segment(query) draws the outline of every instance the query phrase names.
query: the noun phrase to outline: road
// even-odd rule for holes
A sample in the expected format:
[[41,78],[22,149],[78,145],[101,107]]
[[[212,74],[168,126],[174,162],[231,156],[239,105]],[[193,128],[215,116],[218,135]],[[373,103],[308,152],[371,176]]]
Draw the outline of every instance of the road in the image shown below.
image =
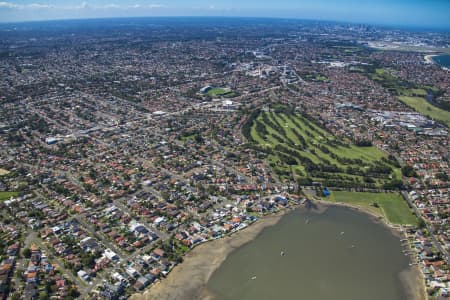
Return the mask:
[[102,236],[99,234],[97,232],[81,215],[76,215],[78,216],[73,217],[85,228],[100,242],[104,245],[105,248],[108,248],[115,252],[120,259],[125,260],[127,256],[123,253],[121,249],[119,249],[114,245]]
[[[151,243],[129,255],[112,242],[97,232],[83,214],[70,217],[76,220],[94,237],[106,248],[110,249],[116,253],[123,263],[136,257],[152,248],[155,243]],[[51,259],[65,276],[80,287],[81,298],[87,298],[87,295],[119,265],[113,264],[102,272],[88,285],[69,270],[65,268],[63,260],[59,257],[53,256]],[[99,125],[91,129],[97,130],[114,130],[124,126],[129,126],[138,124],[148,120],[173,117],[173,116],[182,115],[194,109],[199,109],[212,110],[221,105],[221,101],[212,103],[193,104],[181,110],[174,112],[169,112],[160,117],[154,118],[147,113],[141,117],[131,120],[119,126],[109,126]],[[53,124],[69,134],[89,136],[94,140],[107,147],[107,152],[116,150],[116,146],[104,139],[91,136],[89,133],[82,133],[64,120],[56,122],[50,118],[44,113],[39,113],[49,124]],[[56,168],[41,167],[40,163],[34,164],[22,162],[23,166],[31,170],[48,171],[58,176],[62,176],[81,187],[84,186],[73,172]],[[25,247],[29,247],[31,243],[34,243],[49,254],[53,254],[42,239],[38,237],[36,232],[27,228],[26,231]],[[245,175],[234,168],[226,165],[220,161],[209,159],[210,163],[242,177],[247,179],[247,183],[253,181]],[[170,235],[159,230],[140,216],[135,217],[146,227],[157,234],[163,241],[169,239]],[[236,102],[240,101],[252,96],[264,94],[268,92],[273,92],[282,86],[276,86],[233,98],[232,100]],[[126,197],[113,201],[118,208],[132,216],[137,215],[132,213],[126,205]],[[187,182],[186,178],[164,168],[158,168],[163,172],[180,181]],[[20,259],[17,263],[17,268],[21,270],[25,270],[28,259]],[[144,190],[148,190],[161,199],[161,194],[157,191],[150,187],[144,187]],[[36,191],[36,195],[44,200],[48,200],[40,191]],[[92,161],[95,157],[104,155],[105,151],[91,156]],[[26,103],[32,111],[39,112],[32,107],[30,102]],[[20,278],[16,278],[16,285],[20,285]],[[159,132],[156,127],[154,132]],[[139,159],[142,163],[145,160]],[[45,146],[45,141],[41,143]]]
[[[426,222],[425,223],[426,228],[430,234],[430,236],[432,239],[434,246],[443,254],[445,259],[447,262],[447,264],[450,264],[450,257],[449,253],[445,250],[435,236],[433,228]],[[409,205],[411,207],[418,218],[422,218],[420,211],[417,208],[414,204],[409,197],[409,194],[405,191],[401,191],[402,195]]]
[[[87,285],[77,277],[73,275],[72,271],[67,269],[64,267],[64,263],[61,262],[58,257],[54,256],[50,259],[50,260],[57,264],[63,275],[67,277],[73,282],[77,283],[77,284],[80,288],[79,290],[81,294],[83,291],[83,287]],[[49,250],[49,248],[43,243],[41,239],[37,237],[35,233],[30,238],[30,243],[35,243],[49,255],[54,253],[53,252]]]
[[[25,231],[26,236],[23,247],[22,246],[21,250],[31,247],[30,246],[32,242],[36,237],[36,233],[35,232],[30,230],[31,229],[26,229],[26,233]],[[17,272],[18,269],[21,273],[22,272],[26,269],[28,260],[25,257],[21,256],[21,257],[17,262],[15,268]],[[19,287],[21,282],[22,282],[22,278],[18,276],[14,276],[14,281],[16,289]]]
[[125,212],[129,215],[131,216],[135,216],[142,224],[143,225],[148,229],[152,231],[160,237],[160,239],[164,240],[168,238],[169,236],[168,234],[161,231],[156,228],[151,224],[147,223],[145,219],[141,216],[137,216],[137,215],[132,213],[123,203],[117,200],[114,200],[114,205],[115,205],[120,209]]

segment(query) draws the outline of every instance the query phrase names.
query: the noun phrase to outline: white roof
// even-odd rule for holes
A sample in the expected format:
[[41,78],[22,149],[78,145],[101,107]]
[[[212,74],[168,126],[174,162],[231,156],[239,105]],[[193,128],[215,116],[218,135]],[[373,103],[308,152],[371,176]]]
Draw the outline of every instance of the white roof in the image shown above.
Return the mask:
[[116,253],[109,249],[106,249],[104,252],[104,254],[107,258],[111,260],[116,257],[117,257]]
[[158,224],[164,221],[165,219],[165,217],[159,217],[155,219],[154,223]]
[[87,237],[83,239],[80,241],[82,243],[87,241],[93,238],[90,237]]

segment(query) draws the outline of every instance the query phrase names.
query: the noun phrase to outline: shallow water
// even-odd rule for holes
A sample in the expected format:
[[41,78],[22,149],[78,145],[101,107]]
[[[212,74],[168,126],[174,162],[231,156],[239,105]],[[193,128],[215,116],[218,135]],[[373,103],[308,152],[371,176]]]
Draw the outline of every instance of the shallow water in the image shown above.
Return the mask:
[[403,253],[399,238],[393,235],[392,231],[378,222],[374,222],[368,215],[347,208],[331,206],[322,214],[303,209],[299,209],[284,216],[277,225],[265,229],[256,239],[233,252],[213,275],[207,285],[208,290],[219,300],[236,299],[324,299],[345,300],[354,299],[381,300],[397,300],[408,299],[399,277],[400,272],[408,268],[409,260]]

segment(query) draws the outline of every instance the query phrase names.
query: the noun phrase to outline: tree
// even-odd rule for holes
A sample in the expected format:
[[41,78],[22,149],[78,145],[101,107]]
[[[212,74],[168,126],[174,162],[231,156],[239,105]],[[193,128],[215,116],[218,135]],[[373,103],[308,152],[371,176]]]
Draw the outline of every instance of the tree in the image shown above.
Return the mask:
[[21,294],[15,293],[9,298],[12,300],[19,300],[21,296],[19,295]]
[[39,300],[45,300],[50,299],[47,292],[45,291],[41,291],[43,292],[40,292],[39,296]]
[[402,180],[396,179],[389,181],[384,184],[383,187],[384,189],[388,190],[401,189],[403,188],[403,184]]
[[22,252],[23,256],[26,258],[30,258],[31,256],[31,250],[29,248],[25,248]]
[[[79,296],[80,294],[76,288],[75,287],[71,287],[69,291],[68,296],[71,297],[75,298]],[[66,299],[68,299],[67,297]]]
[[194,138],[196,142],[200,144],[201,142],[202,144],[204,140],[203,139],[200,133],[196,132],[198,133],[196,133]]
[[406,165],[407,166],[403,166],[401,170],[402,170],[402,172],[403,176],[408,177],[416,177],[418,176],[416,172],[415,171],[412,166]]
[[363,147],[370,147],[372,146],[372,142],[369,140],[356,140],[355,142],[356,146]]
[[448,181],[449,180],[449,176],[444,172],[440,172],[442,173],[437,173],[435,177],[440,180],[444,181]]
[[367,176],[365,177],[364,178],[364,182],[369,183],[375,183],[375,180],[372,178]]
[[94,267],[95,263],[95,257],[92,255],[88,253],[83,253],[81,259],[81,263],[84,264],[82,265],[90,268]]
[[421,218],[419,218],[418,226],[421,230],[422,229],[426,227],[426,225],[425,221]]
[[18,268],[17,267],[15,274],[16,277],[21,278],[22,276],[23,270]]

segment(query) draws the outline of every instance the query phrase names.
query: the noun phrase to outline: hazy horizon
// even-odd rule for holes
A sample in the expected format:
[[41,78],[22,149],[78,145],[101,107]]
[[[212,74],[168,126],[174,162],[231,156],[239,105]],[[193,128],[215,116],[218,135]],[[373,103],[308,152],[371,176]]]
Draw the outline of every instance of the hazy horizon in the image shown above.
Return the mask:
[[120,1],[106,0],[75,1],[71,0],[52,1],[46,0],[11,0],[9,1],[0,1],[0,22],[5,23],[54,20],[138,17],[243,17],[299,19],[342,22],[430,29],[450,30],[450,19],[447,14],[450,9],[450,1],[440,0],[423,1],[419,0],[396,0],[392,1],[386,0],[333,0],[299,1],[294,2],[286,0],[259,2],[254,0],[240,1],[228,0],[206,1],[202,0],[188,1],[175,0],[157,1],[127,0]]

